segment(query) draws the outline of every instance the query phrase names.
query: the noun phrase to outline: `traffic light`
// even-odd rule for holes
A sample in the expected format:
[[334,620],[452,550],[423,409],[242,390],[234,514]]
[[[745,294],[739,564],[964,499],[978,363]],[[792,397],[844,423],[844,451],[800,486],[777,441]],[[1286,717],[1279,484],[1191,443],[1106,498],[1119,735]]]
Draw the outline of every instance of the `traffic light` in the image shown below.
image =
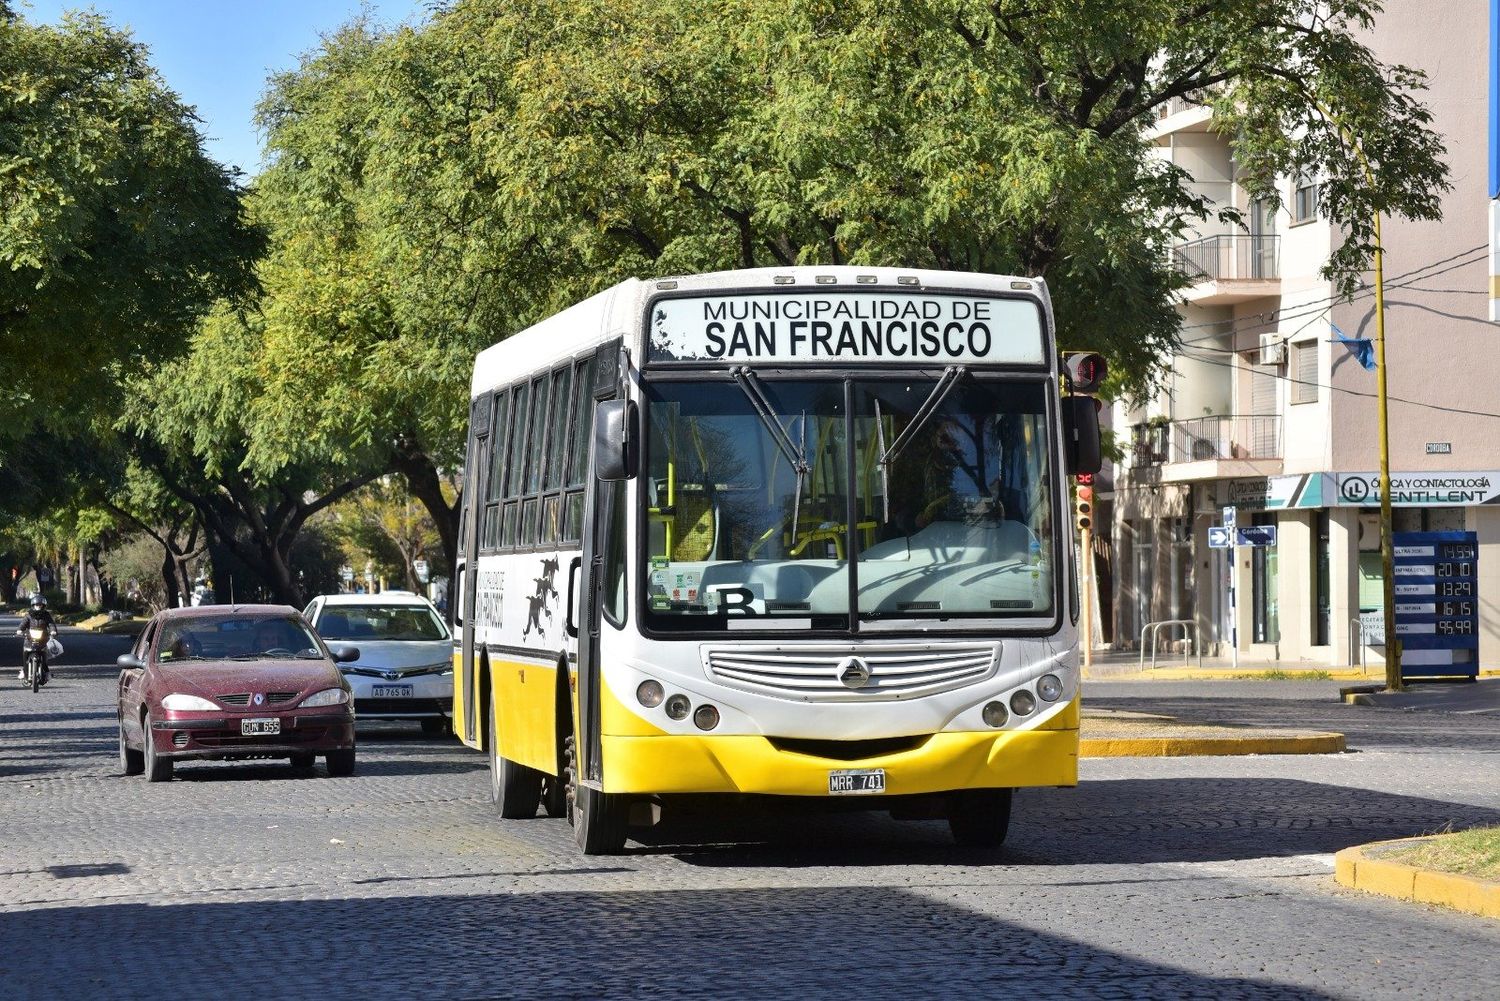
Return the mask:
[[1077,529],[1082,530],[1090,529],[1092,523],[1092,505],[1094,493],[1092,485],[1080,484],[1076,491],[1076,509]]
[[1107,376],[1107,364],[1102,355],[1090,352],[1065,354],[1063,358],[1063,372],[1066,377],[1071,391],[1075,393],[1088,394],[1097,391]]

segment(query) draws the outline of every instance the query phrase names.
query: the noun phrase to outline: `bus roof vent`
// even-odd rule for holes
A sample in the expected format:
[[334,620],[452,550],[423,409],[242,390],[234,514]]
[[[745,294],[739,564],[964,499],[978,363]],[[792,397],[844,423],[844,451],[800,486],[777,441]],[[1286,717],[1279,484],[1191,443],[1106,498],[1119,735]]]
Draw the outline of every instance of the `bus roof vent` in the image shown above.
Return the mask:
[[918,278],[914,276],[898,276],[896,280],[898,285],[909,286],[915,286],[921,284]]
[[856,282],[859,284],[877,284],[877,276],[873,275],[860,275],[856,277]]
[[777,285],[789,285],[795,283],[795,279],[793,276],[783,275],[773,276],[773,283]]
[[656,282],[656,288],[659,290],[672,290],[678,288],[678,282],[675,280],[663,280]]
[[819,275],[815,277],[815,284],[828,285],[836,284],[837,278],[831,275]]
[[1010,281],[1010,288],[1014,290],[1030,290],[1034,287],[1032,282],[1028,281]]

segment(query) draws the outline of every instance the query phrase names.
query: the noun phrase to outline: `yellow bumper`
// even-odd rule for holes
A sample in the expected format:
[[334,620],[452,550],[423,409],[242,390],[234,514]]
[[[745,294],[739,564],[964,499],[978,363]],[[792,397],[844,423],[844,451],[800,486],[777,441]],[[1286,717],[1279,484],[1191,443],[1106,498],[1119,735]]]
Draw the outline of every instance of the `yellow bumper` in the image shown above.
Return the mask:
[[917,749],[850,762],[779,750],[761,736],[603,736],[604,791],[627,793],[740,793],[797,796],[828,796],[828,771],[838,769],[885,769],[887,797],[989,787],[1066,786],[1077,785],[1078,730],[1070,728],[999,733],[947,732],[935,734]]

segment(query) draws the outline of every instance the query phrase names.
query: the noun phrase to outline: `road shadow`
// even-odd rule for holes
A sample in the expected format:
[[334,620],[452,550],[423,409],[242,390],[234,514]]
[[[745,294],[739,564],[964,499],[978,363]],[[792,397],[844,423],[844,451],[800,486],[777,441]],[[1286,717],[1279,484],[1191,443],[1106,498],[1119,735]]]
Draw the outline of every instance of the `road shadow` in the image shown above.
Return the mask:
[[1500,811],[1441,800],[1404,796],[1327,784],[1275,778],[1161,778],[1087,782],[1072,790],[1022,790],[1017,793],[1007,846],[991,851],[956,848],[943,821],[900,822],[872,814],[831,815],[793,810],[769,815],[725,805],[724,810],[672,817],[669,803],[660,825],[633,831],[635,853],[669,855],[696,866],[801,868],[826,866],[947,865],[999,865],[1200,863],[1255,858],[1324,855],[1369,842],[1500,823]]
[[[1049,930],[1007,921],[899,888],[803,888],[358,897],[338,900],[124,903],[0,913],[0,935],[31,944],[3,960],[11,999],[73,997],[154,998],[202,995],[205,971],[223,968],[226,944],[239,957],[274,957],[274,994],[281,999],[358,995],[364,1001],[392,998],[637,998],[644,997],[1033,998],[1037,996],[1266,999],[1330,997],[1296,981],[1317,974],[1288,969],[1242,977],[1214,975],[1106,949],[1069,937],[1062,914]],[[400,947],[342,953],[338,932],[400,928]],[[78,942],[139,943],[149,935],[149,949],[78,948]]]

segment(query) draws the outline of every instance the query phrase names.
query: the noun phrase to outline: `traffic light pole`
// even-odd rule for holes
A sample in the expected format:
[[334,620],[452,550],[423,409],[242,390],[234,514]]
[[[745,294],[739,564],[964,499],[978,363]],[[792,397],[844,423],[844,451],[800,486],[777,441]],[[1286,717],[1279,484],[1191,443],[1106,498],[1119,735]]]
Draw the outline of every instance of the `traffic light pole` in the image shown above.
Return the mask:
[[1080,641],[1082,649],[1082,665],[1086,672],[1092,665],[1093,568],[1092,547],[1092,532],[1089,524],[1080,529]]

